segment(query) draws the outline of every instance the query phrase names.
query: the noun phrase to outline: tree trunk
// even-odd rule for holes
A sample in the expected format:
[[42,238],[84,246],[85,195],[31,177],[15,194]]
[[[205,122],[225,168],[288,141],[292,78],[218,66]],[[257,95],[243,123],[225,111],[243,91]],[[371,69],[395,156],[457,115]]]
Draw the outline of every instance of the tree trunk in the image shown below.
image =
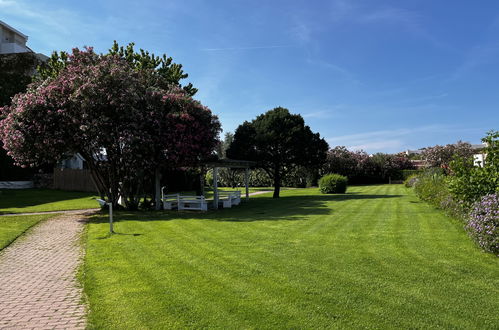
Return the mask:
[[280,173],[277,171],[274,176],[274,189],[273,198],[279,198],[281,183]]
[[155,171],[155,210],[160,210],[161,208],[161,173],[159,168],[156,168]]

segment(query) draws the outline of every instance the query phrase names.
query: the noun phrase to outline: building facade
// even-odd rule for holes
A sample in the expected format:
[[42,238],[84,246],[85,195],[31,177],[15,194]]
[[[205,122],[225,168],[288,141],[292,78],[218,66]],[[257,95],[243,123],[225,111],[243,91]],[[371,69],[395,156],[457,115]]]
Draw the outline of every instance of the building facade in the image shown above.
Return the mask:
[[0,20],[0,54],[9,54],[20,53],[33,52],[26,45],[28,37],[19,31],[4,22]]

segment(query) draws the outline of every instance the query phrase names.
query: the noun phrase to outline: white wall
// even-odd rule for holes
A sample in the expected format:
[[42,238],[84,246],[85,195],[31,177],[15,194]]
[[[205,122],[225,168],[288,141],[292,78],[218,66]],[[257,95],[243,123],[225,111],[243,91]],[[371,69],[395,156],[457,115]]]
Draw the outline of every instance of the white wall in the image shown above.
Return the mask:
[[475,154],[473,155],[474,161],[474,166],[481,167],[485,166],[484,165],[485,160],[486,156],[485,154]]
[[3,26],[0,26],[0,54],[20,53],[29,52],[29,50],[26,46],[27,38]]

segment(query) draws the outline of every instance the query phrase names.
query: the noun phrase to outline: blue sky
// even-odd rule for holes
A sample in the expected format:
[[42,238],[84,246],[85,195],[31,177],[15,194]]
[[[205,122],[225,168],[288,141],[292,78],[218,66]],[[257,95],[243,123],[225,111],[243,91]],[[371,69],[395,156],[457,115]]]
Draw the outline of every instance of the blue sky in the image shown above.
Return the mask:
[[499,2],[494,0],[469,1],[431,0],[407,1],[360,1],[355,0],[307,1],[214,0],[168,1],[140,1],[0,0],[0,19],[30,36],[28,44],[33,50],[47,54],[54,50],[69,50],[73,47],[92,46],[99,52],[105,52],[115,39],[122,44],[134,41],[137,46],[159,54],[166,53],[184,66],[190,81],[199,89],[197,98],[219,116],[225,131],[234,131],[239,124],[277,106],[282,106],[302,115],[314,131],[318,131],[332,146],[342,145],[371,152],[394,152],[462,140],[477,144],[488,130],[499,128]]

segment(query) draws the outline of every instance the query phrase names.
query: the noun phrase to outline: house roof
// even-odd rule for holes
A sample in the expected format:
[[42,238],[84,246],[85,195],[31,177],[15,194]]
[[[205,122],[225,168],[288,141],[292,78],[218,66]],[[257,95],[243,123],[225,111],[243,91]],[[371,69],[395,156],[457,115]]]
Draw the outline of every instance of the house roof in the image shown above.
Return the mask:
[[12,31],[21,36],[27,40],[28,38],[28,36],[26,35],[14,28],[9,25],[1,20],[0,21],[0,25],[6,28],[7,29]]

